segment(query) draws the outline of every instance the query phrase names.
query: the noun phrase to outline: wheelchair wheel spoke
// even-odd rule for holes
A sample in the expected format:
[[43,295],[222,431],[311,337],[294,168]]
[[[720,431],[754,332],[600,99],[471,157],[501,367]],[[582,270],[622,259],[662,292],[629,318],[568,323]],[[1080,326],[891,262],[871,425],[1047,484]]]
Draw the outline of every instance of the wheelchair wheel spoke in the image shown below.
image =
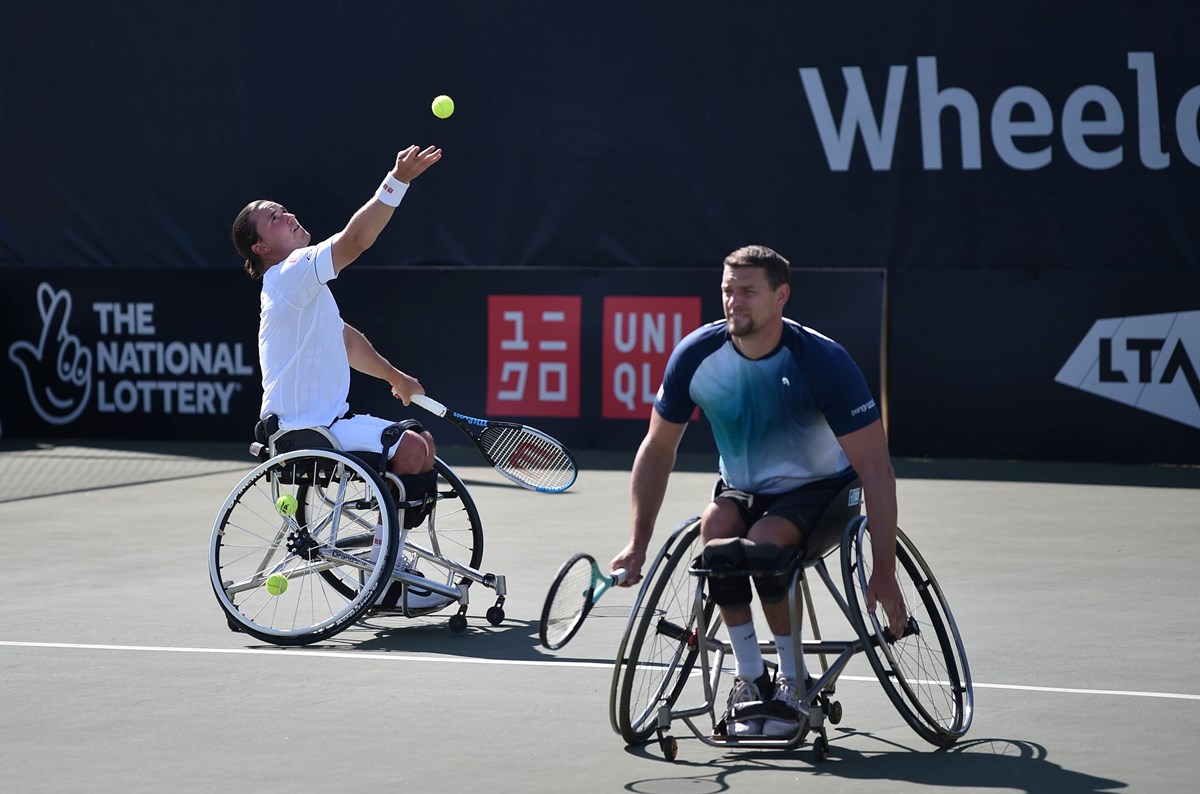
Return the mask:
[[900,531],[897,536],[897,576],[910,618],[907,633],[898,640],[875,640],[885,636],[880,614],[866,613],[864,608],[866,588],[871,576],[869,534],[863,521],[844,545],[843,560],[847,597],[852,607],[850,617],[865,644],[868,657],[890,699],[916,732],[933,744],[948,745],[963,735],[969,727],[973,710],[973,694],[964,650],[955,623],[935,578],[910,540]]
[[[699,530],[697,525],[677,530],[678,540],[667,555],[660,558],[642,586],[623,647],[627,649],[627,658],[619,660],[614,676],[613,707],[615,726],[628,743],[644,742],[654,731],[657,711],[660,706],[673,704],[688,681],[697,656],[695,645],[689,642],[695,622],[696,579],[688,573],[688,564],[699,552]],[[706,614],[711,615],[713,607],[705,600]]]
[[[388,582],[398,546],[394,505],[381,477],[353,458],[335,451],[307,450],[278,456],[254,469],[227,499],[214,526],[210,555],[210,577],[216,594],[232,625],[252,635],[276,644],[300,644],[319,641],[349,626],[374,604],[375,594]],[[379,525],[387,548],[375,561],[366,561]]]

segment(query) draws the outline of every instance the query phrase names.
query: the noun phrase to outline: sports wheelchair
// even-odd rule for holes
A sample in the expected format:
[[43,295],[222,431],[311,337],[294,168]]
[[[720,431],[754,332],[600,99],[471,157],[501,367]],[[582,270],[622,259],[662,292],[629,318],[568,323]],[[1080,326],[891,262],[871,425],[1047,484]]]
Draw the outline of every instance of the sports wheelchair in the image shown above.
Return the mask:
[[[815,732],[812,748],[817,762],[826,759],[830,746],[824,722],[839,724],[844,713],[835,697],[837,680],[855,654],[863,653],[892,703],[917,734],[936,746],[950,746],[968,731],[973,717],[973,688],[965,650],[951,611],[933,573],[908,536],[897,530],[897,575],[910,617],[899,640],[885,626],[887,617],[866,611],[866,594],[872,566],[869,527],[862,511],[861,482],[851,482],[825,512],[803,545],[778,569],[713,570],[705,567],[699,517],[689,518],[676,527],[653,562],[636,597],[617,654],[610,695],[611,727],[630,745],[648,743],[655,735],[666,758],[675,760],[678,744],[669,731],[674,720],[682,720],[705,745],[727,747],[794,748]],[[717,634],[723,623],[706,591],[706,578],[719,575],[785,576],[797,670],[803,670],[802,655],[819,656],[821,675],[809,679],[800,698],[800,726],[794,735],[785,737],[734,736],[726,728],[717,698],[731,644]],[[822,640],[809,585],[809,572],[815,572],[858,636],[849,640]],[[802,593],[809,617],[808,639],[801,642],[801,621],[796,594]],[[760,643],[769,671],[776,669],[774,641]],[[842,587],[836,585],[829,564],[840,564]]]
[[485,614],[490,625],[504,621],[505,576],[481,572],[483,533],[478,511],[464,484],[439,457],[431,474],[396,476],[388,470],[387,452],[406,429],[421,429],[412,419],[388,426],[381,435],[379,450],[343,451],[326,427],[279,430],[276,417],[265,417],[249,452],[261,461],[230,493],[216,518],[211,539],[209,564],[211,584],[231,629],[277,645],[300,645],[326,640],[370,613],[398,614],[408,618],[431,614],[457,604],[448,626],[455,634],[466,630],[470,587],[476,583],[495,591],[496,600]]

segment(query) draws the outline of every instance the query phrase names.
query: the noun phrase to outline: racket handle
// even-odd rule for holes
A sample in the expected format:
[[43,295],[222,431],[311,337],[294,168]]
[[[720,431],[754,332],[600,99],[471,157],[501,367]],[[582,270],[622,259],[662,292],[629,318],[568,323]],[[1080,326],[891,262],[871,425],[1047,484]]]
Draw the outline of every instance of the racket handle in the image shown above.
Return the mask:
[[443,404],[423,394],[415,394],[411,397],[410,402],[438,416],[444,417],[449,410]]
[[611,574],[611,580],[614,585],[621,585],[627,580],[629,573],[627,569],[622,568],[615,571]]

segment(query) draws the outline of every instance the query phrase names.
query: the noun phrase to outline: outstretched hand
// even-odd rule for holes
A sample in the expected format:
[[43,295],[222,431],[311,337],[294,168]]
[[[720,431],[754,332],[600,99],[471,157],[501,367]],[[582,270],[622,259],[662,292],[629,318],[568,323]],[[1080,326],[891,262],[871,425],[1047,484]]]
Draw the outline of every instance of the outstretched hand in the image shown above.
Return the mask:
[[397,154],[396,164],[392,174],[395,178],[405,183],[409,183],[431,166],[440,160],[442,155],[442,149],[432,146],[420,151],[416,145],[411,145]]

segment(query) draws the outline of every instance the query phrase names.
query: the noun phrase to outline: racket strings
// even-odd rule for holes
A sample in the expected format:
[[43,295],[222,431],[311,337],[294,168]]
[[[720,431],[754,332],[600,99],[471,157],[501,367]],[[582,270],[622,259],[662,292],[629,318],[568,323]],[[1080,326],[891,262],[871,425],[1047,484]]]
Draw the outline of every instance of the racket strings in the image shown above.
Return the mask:
[[592,564],[586,560],[579,560],[569,568],[561,578],[548,606],[545,617],[545,637],[552,646],[566,640],[573,632],[577,623],[581,620],[587,605],[591,599],[593,583]]
[[483,432],[480,443],[488,456],[494,461],[494,465],[513,477],[534,487],[553,490],[562,488],[573,482],[575,474],[574,462],[561,446],[552,440],[522,428],[506,427],[487,427]]

